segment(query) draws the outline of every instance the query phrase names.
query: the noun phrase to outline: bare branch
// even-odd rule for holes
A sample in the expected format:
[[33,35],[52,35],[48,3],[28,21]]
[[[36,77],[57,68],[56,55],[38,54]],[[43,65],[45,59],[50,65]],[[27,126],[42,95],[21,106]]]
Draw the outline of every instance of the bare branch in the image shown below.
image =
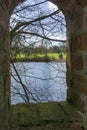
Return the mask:
[[52,41],[65,43],[67,41],[65,40],[54,39],[44,36],[43,36],[39,34],[33,32],[29,32],[19,31],[15,34],[17,35],[18,34],[27,34],[37,36],[42,38],[45,39]]
[[23,10],[25,10],[32,7],[42,4],[47,2],[49,0],[45,0],[45,1],[31,5],[26,6],[21,8],[22,9],[16,10],[12,13],[18,13]]
[[31,21],[25,22],[20,22],[17,24],[16,25],[14,28],[14,29],[11,30],[10,35],[12,32],[12,36],[14,32],[15,34],[18,29],[18,32],[21,27],[21,31],[22,30],[28,26],[30,24],[34,22],[35,22],[46,19],[47,18],[59,13],[60,11],[61,10],[56,10],[58,11],[52,12],[52,13],[48,15],[42,16]]

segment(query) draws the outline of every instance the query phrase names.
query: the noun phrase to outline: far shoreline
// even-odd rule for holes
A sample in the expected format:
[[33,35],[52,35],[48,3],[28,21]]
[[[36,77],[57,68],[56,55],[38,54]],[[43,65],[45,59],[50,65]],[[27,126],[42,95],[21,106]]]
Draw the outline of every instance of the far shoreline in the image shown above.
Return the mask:
[[55,60],[47,59],[27,59],[23,58],[25,59],[12,59],[11,58],[12,62],[18,63],[16,62],[66,62],[66,59],[53,59]]

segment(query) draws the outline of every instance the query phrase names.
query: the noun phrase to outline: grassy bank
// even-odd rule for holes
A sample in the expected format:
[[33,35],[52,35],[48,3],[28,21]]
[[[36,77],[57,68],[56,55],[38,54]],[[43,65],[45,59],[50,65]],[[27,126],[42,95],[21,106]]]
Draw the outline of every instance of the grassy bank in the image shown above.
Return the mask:
[[33,54],[28,55],[24,54],[17,54],[15,57],[14,55],[12,56],[11,57],[13,61],[17,62],[24,61],[25,62],[29,61],[33,61],[42,62],[40,61],[44,62],[55,61],[60,61],[58,62],[63,61],[67,60],[66,59],[66,54],[62,53],[61,54],[55,53],[41,54],[37,53],[39,54],[35,53]]

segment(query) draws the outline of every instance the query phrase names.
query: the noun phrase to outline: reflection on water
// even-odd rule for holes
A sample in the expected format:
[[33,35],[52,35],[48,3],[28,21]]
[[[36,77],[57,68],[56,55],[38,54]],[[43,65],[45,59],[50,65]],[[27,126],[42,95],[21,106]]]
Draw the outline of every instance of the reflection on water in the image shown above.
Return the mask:
[[[65,101],[66,99],[66,93],[67,89],[66,84],[66,67],[65,63],[51,62],[53,63],[36,62],[30,62],[28,63],[15,63],[16,69],[17,67],[18,72],[20,75],[22,81],[24,85],[26,85],[29,91],[30,102],[35,102],[35,101],[39,102],[54,101]],[[24,91],[19,82],[20,82],[17,76],[17,75],[12,67],[11,68],[12,74],[14,75],[14,79],[12,76],[11,80],[12,84],[11,91],[11,98],[12,104],[15,104],[20,102],[24,102],[25,96]]]

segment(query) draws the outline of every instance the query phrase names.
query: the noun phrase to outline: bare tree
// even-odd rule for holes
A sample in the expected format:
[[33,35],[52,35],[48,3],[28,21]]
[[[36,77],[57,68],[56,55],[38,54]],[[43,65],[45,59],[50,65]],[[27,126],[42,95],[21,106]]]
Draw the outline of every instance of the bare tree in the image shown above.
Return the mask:
[[[38,43],[41,44],[46,44],[47,47],[47,43],[43,42],[47,40],[48,40],[50,45],[52,45],[52,42],[58,43],[58,45],[64,44],[65,45],[66,40],[56,38],[61,34],[61,35],[65,35],[65,22],[64,17],[61,12],[57,7],[56,10],[51,10],[46,8],[44,9],[45,6],[49,4],[47,0],[42,2],[38,0],[39,1],[33,1],[33,4],[31,4],[32,2],[27,1],[23,4],[21,4],[15,8],[11,17],[10,24],[10,39],[11,47],[14,48],[18,46],[21,46],[21,49],[18,50],[18,49],[15,50],[15,54],[16,56],[18,52],[19,50],[19,52],[25,48],[29,48],[32,44],[33,47],[34,44],[38,45]],[[22,78],[18,72],[16,67],[15,66],[13,62],[12,64],[14,69],[16,73],[16,79],[15,76],[12,74],[11,73],[12,77],[16,80],[16,82],[20,83],[22,88],[23,88],[24,94],[20,92],[15,93],[19,95],[24,99],[25,102],[29,102],[30,96],[31,95],[33,100],[36,102],[35,96],[34,98],[33,95],[28,88],[29,84],[27,85],[24,83],[23,82],[21,78]],[[43,80],[54,80],[57,76],[57,75],[54,77],[50,77]],[[34,92],[34,95],[38,95],[38,91],[37,90],[35,94]],[[34,77],[34,79],[38,79],[40,77]],[[40,100],[38,96],[38,101]],[[26,77],[27,77],[26,73],[25,76]],[[12,87],[13,85],[15,89],[15,87],[13,84]],[[32,49],[34,48],[30,48]],[[25,67],[24,69],[26,69]]]

